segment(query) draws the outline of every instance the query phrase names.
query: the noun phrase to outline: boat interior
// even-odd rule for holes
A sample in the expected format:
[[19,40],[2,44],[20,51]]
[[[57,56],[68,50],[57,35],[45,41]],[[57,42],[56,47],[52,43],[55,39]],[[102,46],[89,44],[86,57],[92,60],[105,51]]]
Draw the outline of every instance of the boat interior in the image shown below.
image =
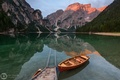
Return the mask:
[[61,66],[72,66],[81,64],[86,61],[86,59],[81,57],[74,57],[76,58],[71,58],[61,63]]

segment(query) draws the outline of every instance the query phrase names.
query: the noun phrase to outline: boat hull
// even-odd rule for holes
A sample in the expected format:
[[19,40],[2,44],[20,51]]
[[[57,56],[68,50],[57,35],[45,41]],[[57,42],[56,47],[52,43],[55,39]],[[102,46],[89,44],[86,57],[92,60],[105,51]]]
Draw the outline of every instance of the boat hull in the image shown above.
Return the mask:
[[61,66],[58,67],[60,72],[71,70],[76,68],[80,66],[79,64],[79,66],[71,67],[59,67]]
[[[74,69],[81,66],[89,60],[89,57],[88,56],[84,56],[88,58],[84,58],[84,62],[80,63],[76,65],[73,65],[73,66],[63,66],[60,64],[65,63],[67,61],[71,59],[74,59],[80,56],[74,57],[73,58],[70,58],[60,63],[58,66],[58,68],[60,72],[63,72],[63,71],[68,71],[68,70]],[[80,57],[81,57],[81,56]]]

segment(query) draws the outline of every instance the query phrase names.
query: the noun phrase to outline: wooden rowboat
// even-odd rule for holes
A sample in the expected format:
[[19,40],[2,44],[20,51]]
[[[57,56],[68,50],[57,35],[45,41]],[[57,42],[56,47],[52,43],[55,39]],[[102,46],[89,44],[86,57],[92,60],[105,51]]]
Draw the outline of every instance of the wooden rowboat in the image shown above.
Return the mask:
[[65,60],[58,64],[58,67],[60,72],[65,71],[76,68],[82,65],[88,61],[89,59],[89,57],[84,55],[79,55],[81,56],[76,56]]
[[42,71],[42,69],[38,69],[38,71],[31,77],[33,78],[39,75]]

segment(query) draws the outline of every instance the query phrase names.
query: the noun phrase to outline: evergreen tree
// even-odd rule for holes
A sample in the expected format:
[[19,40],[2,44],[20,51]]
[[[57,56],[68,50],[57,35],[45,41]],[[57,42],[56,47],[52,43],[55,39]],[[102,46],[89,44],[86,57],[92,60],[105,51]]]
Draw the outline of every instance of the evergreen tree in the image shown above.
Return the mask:
[[97,16],[99,17],[97,17],[91,22],[80,28],[75,31],[80,32],[120,32],[120,17],[119,19],[120,15],[120,0],[116,0],[111,4],[101,13],[99,13],[101,14]]

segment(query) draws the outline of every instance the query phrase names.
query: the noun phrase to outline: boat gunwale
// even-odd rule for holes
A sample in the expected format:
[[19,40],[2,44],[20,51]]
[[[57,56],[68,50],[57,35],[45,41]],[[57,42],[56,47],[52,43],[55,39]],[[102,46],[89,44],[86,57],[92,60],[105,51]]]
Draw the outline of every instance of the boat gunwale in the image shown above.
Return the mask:
[[[77,55],[79,56],[75,56],[67,59],[58,64],[58,67],[65,67],[63,68],[75,67],[83,64],[84,63],[89,60],[89,57],[90,56],[86,56],[88,59],[87,59],[83,57],[80,56],[82,55]],[[77,58],[75,57],[79,57],[86,60],[85,61],[85,62],[80,63],[78,64],[67,66],[61,66],[61,64],[62,64],[68,60],[70,59]]]
[[44,68],[41,72],[35,75],[33,75],[32,80],[33,80],[41,74],[42,74],[43,70],[44,72],[46,68]]

